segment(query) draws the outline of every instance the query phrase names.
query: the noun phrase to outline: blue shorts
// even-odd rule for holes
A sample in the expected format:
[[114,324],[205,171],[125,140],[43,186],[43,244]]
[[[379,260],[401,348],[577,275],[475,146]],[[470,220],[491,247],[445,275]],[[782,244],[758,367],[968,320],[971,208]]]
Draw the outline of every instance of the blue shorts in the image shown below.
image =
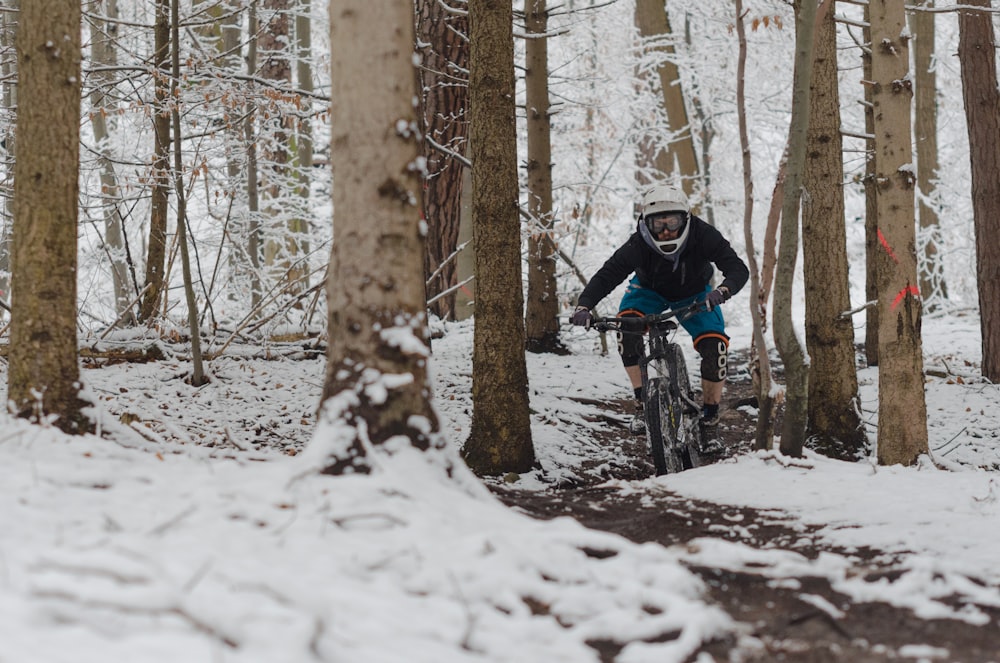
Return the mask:
[[[684,299],[673,301],[667,300],[655,291],[641,286],[638,281],[638,277],[633,277],[628,286],[620,304],[619,315],[633,310],[644,314],[658,314],[668,309],[679,308],[703,299],[712,289],[711,285],[706,286],[703,292]],[[696,347],[704,337],[714,337],[723,339],[728,347],[729,336],[725,333],[725,321],[720,306],[711,310],[702,312],[681,323],[684,328],[691,336]]]

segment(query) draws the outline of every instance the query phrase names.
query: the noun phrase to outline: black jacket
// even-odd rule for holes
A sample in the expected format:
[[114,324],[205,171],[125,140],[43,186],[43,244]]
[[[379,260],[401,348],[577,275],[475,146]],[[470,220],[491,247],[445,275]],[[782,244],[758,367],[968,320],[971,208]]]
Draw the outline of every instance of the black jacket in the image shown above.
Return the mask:
[[637,230],[605,263],[590,280],[578,300],[578,305],[592,309],[605,297],[634,272],[642,286],[654,290],[667,300],[676,301],[701,293],[710,282],[714,273],[713,264],[721,270],[724,278],[721,284],[727,287],[731,294],[736,294],[746,283],[749,277],[748,267],[718,230],[699,218],[691,215],[689,222],[691,226],[686,243],[679,255],[679,264],[661,255],[648,246]]

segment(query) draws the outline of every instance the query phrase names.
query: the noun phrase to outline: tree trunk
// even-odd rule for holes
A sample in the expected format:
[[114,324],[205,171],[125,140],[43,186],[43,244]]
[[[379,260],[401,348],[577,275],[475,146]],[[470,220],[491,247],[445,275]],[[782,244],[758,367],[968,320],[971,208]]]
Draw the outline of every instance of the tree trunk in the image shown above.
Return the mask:
[[[284,282],[284,289],[293,296],[307,289],[306,267],[302,260],[302,250],[299,242],[300,220],[286,209],[284,191],[295,188],[293,183],[296,178],[290,173],[291,138],[293,130],[291,117],[280,106],[282,99],[273,99],[274,106],[266,113],[262,137],[267,147],[262,155],[261,164],[265,169],[262,175],[265,217],[269,220],[268,238],[264,246],[264,255],[271,277]],[[263,0],[265,24],[259,33],[258,46],[262,60],[259,75],[264,79],[273,82],[277,90],[290,90],[292,78],[290,51],[291,32],[289,17],[292,0]]]
[[477,473],[490,475],[531,470],[535,462],[531,436],[527,373],[524,352],[523,297],[521,287],[521,268],[516,141],[512,6],[510,0],[469,0],[470,44],[470,144],[473,167],[473,207],[477,292],[473,358],[473,411],[470,435],[462,451],[467,463]]
[[[16,133],[13,125],[8,124],[3,133],[3,141],[6,147],[3,154],[3,175],[0,181],[0,189],[3,193],[2,213],[2,228],[0,228],[0,300],[10,301],[11,241],[13,214],[13,201],[12,190],[14,163],[13,156],[16,150]],[[14,52],[18,21],[15,17],[19,14],[20,0],[1,0],[0,5],[4,10],[0,16],[0,43],[5,51]],[[0,66],[0,76],[3,80],[2,104],[4,111],[13,115],[17,105],[17,66],[16,57],[8,57]]]
[[859,415],[858,386],[855,364],[853,320],[843,313],[851,309],[849,286],[845,215],[842,183],[844,173],[840,120],[836,40],[836,28],[831,0],[826,0],[819,10],[813,65],[809,112],[808,148],[804,176],[804,188],[808,193],[802,205],[802,245],[806,312],[805,331],[809,358],[808,432],[810,444],[823,454],[836,458],[855,459],[862,453],[866,439]]
[[154,59],[156,70],[154,81],[153,123],[154,127],[154,153],[153,157],[149,241],[147,251],[145,281],[147,287],[140,307],[140,321],[148,321],[156,316],[160,301],[165,292],[165,271],[170,181],[170,107],[170,0],[156,0],[154,36]]
[[[423,451],[445,449],[430,398],[423,270],[423,235],[420,217],[422,174],[411,166],[419,157],[417,115],[412,101],[417,89],[412,57],[414,38],[412,5],[364,0],[340,0],[338,18],[331,22],[331,142],[337,146],[333,163],[334,240],[327,282],[330,339],[321,413],[330,453],[325,474],[369,473],[376,464],[371,452],[391,453],[400,437]],[[370,85],[373,64],[389,84]]]
[[878,293],[879,383],[878,460],[880,464],[911,464],[928,451],[921,334],[921,304],[916,270],[913,154],[910,139],[911,87],[903,0],[873,0],[871,4],[873,108],[878,219],[877,288]]
[[175,100],[171,107],[172,126],[173,130],[174,168],[173,176],[177,202],[177,238],[182,260],[182,274],[191,340],[192,368],[191,384],[196,387],[201,386],[207,382],[204,372],[200,341],[200,328],[191,267],[187,237],[186,202],[183,179],[182,142],[182,129],[179,102],[179,83],[181,75],[180,62],[180,44],[179,35],[180,25],[179,8],[180,0],[173,0],[171,7],[171,66],[173,75],[171,81],[171,98]]
[[739,54],[737,76],[737,115],[741,144],[745,200],[744,229],[747,258],[750,275],[750,309],[753,326],[753,355],[750,361],[758,377],[754,381],[758,407],[758,414],[755,444],[756,449],[767,450],[773,447],[775,404],[773,392],[773,381],[764,329],[764,312],[761,300],[760,271],[757,264],[755,246],[752,233],[753,205],[753,188],[752,165],[746,116],[745,91],[745,73],[747,54],[747,44],[742,0],[735,0],[736,26],[739,42]]
[[[915,94],[914,133],[916,143],[917,161],[918,209],[921,232],[922,262],[919,270],[920,288],[927,311],[932,312],[936,308],[935,301],[947,300],[947,290],[938,250],[941,234],[937,209],[931,202],[935,194],[939,167],[937,133],[937,92],[936,63],[934,58],[935,44],[935,14],[928,11],[913,11],[910,16],[911,33],[915,36],[913,45]],[[933,8],[934,0],[925,0],[924,7]]]
[[551,141],[547,60],[547,12],[545,0],[529,0],[525,13],[525,29],[528,36],[525,47],[526,69],[525,77],[527,126],[527,168],[529,227],[528,232],[528,282],[526,314],[526,346],[529,351],[566,353],[565,349],[559,341],[558,302],[556,281],[555,244],[553,233]]
[[[313,178],[314,156],[314,143],[310,115],[312,111],[312,99],[307,95],[303,95],[301,102],[302,119],[298,121],[296,128],[296,151],[298,191],[301,202],[299,216],[289,221],[289,228],[296,246],[297,255],[305,256],[310,253],[310,195]],[[312,57],[311,30],[311,0],[298,0],[298,10],[294,18],[296,77],[298,89],[310,94],[314,91]],[[305,290],[309,289],[308,270],[303,270],[302,285]]]
[[[449,12],[440,0],[416,0],[417,19],[424,64],[420,72],[423,131],[429,139],[422,144],[428,170],[424,193],[424,217],[428,226],[425,276],[428,300],[434,300],[429,308],[441,319],[458,319],[461,315],[456,311],[458,292],[441,295],[458,284],[456,251],[459,241],[464,176],[466,169],[460,157],[465,154],[468,134],[468,69],[469,65],[468,18],[465,13]],[[470,243],[464,251],[471,256],[472,248]]]
[[[251,97],[246,104],[244,124],[244,140],[247,147],[247,196],[246,251],[249,257],[251,301],[251,309],[255,315],[259,315],[263,291],[261,272],[261,232],[258,154],[257,147],[258,138],[255,128],[255,123],[258,112],[256,101]],[[248,9],[247,71],[250,76],[256,76],[258,62],[257,51],[259,24],[257,17],[257,2],[252,2]]]
[[92,75],[93,88],[90,97],[92,108],[90,117],[100,169],[101,194],[105,229],[104,242],[110,262],[116,319],[131,325],[135,325],[136,317],[128,308],[135,295],[134,290],[129,288],[129,270],[125,253],[123,221],[119,206],[119,192],[116,174],[108,143],[110,137],[108,119],[115,117],[114,103],[110,100],[106,88],[113,85],[112,71],[118,65],[113,34],[117,28],[117,0],[98,0],[94,7],[101,18],[93,19],[91,41],[91,60],[96,70]]
[[[657,67],[658,82],[668,122],[668,128],[674,136],[669,145],[661,147],[655,139],[650,138],[651,145],[647,148],[655,154],[654,164],[657,171],[653,179],[664,177],[675,172],[680,184],[688,197],[694,199],[695,187],[699,177],[698,163],[678,68],[674,61],[675,48],[668,41],[673,35],[665,7],[664,0],[635,0],[635,20],[646,53],[656,53],[661,62]],[[651,183],[640,179],[641,184]]]
[[786,396],[780,445],[781,453],[792,456],[801,456],[807,427],[808,389],[808,368],[804,350],[799,342],[792,316],[792,294],[799,239],[799,208],[802,178],[806,157],[816,5],[812,0],[797,0],[796,5],[796,42],[792,100],[792,112],[789,129],[787,175],[784,186],[779,255],[775,274],[773,318],[775,343],[784,365],[786,381]]
[[68,433],[84,433],[94,428],[81,409],[88,404],[81,399],[76,330],[78,183],[81,94],[81,4],[62,0],[32,0],[21,8],[17,41],[19,97],[14,191],[13,276],[13,302],[8,377],[8,398],[14,413],[40,422],[53,415],[57,427]]
[[[976,236],[977,272],[982,342],[982,375],[995,383],[1000,382],[1000,215],[996,209],[1000,197],[1000,144],[996,141],[1000,133],[1000,92],[997,87],[996,50],[995,33],[990,14],[984,11],[961,10],[959,19],[960,33],[959,54],[970,149],[973,213]],[[989,0],[967,0],[966,5],[989,8]]]
[[[866,139],[866,155],[864,184],[865,198],[866,300],[865,352],[867,365],[871,367],[878,365],[878,333],[879,323],[877,302],[879,295],[878,291],[877,264],[879,245],[877,236],[878,226],[878,190],[875,179],[875,155],[873,98],[874,86],[870,83],[873,79],[872,68],[872,58],[870,50],[862,52],[863,75],[865,99],[865,134],[871,138]],[[870,27],[871,4],[867,2],[864,6],[864,15],[863,42],[870,45],[872,34]]]

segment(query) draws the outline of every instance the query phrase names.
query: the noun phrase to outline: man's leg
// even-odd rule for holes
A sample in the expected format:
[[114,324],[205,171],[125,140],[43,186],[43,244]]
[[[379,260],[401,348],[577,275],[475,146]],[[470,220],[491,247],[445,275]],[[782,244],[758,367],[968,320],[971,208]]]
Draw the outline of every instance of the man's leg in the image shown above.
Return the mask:
[[698,338],[695,346],[702,358],[701,367],[703,408],[702,423],[706,426],[717,426],[719,405],[721,401],[727,371],[728,357],[728,339],[724,334],[708,333]]
[[[630,431],[635,434],[645,433],[645,424],[640,362],[643,340],[641,335],[619,333],[619,349],[624,367],[632,387],[636,401],[636,411],[630,426]],[[660,312],[667,308],[667,303],[657,292],[641,287],[636,276],[632,278],[621,301],[618,316],[641,315]]]

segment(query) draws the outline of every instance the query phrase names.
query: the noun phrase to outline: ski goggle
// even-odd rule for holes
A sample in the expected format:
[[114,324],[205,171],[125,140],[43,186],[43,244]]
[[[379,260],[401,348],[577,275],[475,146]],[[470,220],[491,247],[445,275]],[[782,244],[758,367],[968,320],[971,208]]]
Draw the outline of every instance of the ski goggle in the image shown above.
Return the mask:
[[667,230],[675,232],[683,227],[687,214],[679,212],[653,216],[646,219],[647,225],[651,232],[655,234],[659,234]]

